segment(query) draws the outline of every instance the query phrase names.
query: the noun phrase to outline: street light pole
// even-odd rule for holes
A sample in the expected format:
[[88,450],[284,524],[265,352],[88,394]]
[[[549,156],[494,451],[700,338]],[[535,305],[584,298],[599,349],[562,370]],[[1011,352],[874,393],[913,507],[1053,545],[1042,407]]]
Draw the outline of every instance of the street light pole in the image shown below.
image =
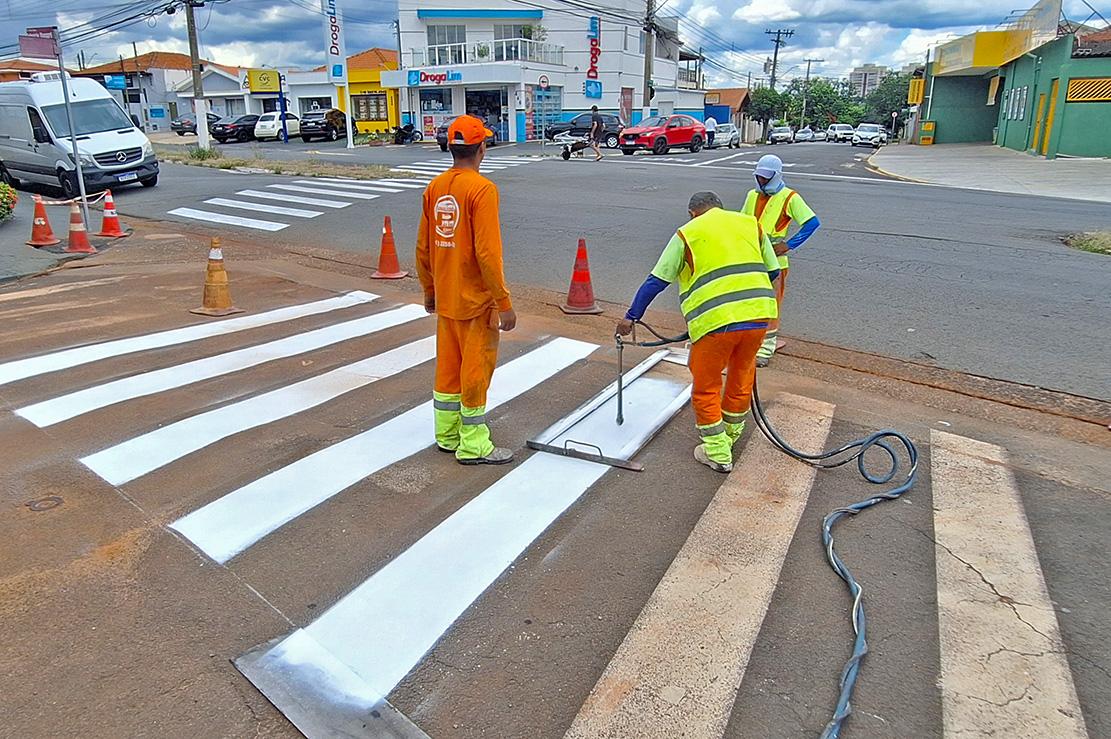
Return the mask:
[[805,121],[810,72],[812,63],[820,63],[826,61],[823,59],[808,59],[802,60],[807,64],[803,89],[802,102],[802,109],[800,119],[800,129],[805,126]]
[[644,78],[642,108],[642,121],[651,117],[651,81],[653,70],[654,46],[654,32],[655,0],[647,0],[644,30],[645,38]]
[[204,4],[195,0],[185,0],[185,9],[190,53],[193,91],[193,103],[199,149],[206,149],[210,148],[207,114],[207,103],[204,97],[201,73],[201,65],[199,57],[197,30],[194,13],[194,6]]

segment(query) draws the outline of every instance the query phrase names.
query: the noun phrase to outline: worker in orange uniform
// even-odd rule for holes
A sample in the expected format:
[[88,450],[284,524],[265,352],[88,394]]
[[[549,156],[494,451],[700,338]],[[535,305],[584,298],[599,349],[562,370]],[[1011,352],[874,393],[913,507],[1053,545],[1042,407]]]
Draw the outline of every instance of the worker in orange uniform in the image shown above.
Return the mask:
[[504,279],[498,191],[493,183],[478,172],[486,151],[486,140],[493,135],[478,118],[464,114],[450,124],[447,135],[454,166],[434,179],[425,190],[416,251],[416,262],[427,311],[438,315],[436,375],[433,395],[436,443],[441,451],[454,453],[459,464],[505,464],[514,460],[512,451],[494,446],[486,420],[486,399],[497,357],[500,331],[512,331],[517,320]]
[[[628,335],[654,298],[671,283],[678,281],[680,308],[686,321],[691,344],[688,365],[693,377],[692,401],[701,442],[694,450],[695,460],[720,472],[732,471],[732,447],[742,435],[750,408],[757,353],[769,324],[778,314],[772,281],[778,273],[778,262],[770,241],[753,216],[724,210],[720,198],[712,192],[699,192],[691,198],[688,209],[691,220],[674,235],[617,328],[618,335]],[[722,393],[722,371],[727,370],[723,400]]]
[[[789,264],[788,253],[798,248],[813,235],[820,225],[818,218],[798,193],[785,185],[783,177],[783,164],[779,157],[765,154],[758,162],[754,172],[757,187],[748,192],[743,208],[744,213],[755,216],[771,240],[779,261],[780,273],[775,285],[778,306],[781,315]],[[765,368],[779,345],[778,338],[779,318],[770,322],[764,341],[758,354],[757,365]],[[788,230],[792,222],[798,225],[798,231],[787,239]]]

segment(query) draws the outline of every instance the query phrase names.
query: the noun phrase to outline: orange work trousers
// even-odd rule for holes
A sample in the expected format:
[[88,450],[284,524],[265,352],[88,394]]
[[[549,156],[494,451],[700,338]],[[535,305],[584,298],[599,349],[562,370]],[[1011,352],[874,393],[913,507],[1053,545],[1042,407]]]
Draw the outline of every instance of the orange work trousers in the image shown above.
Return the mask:
[[437,349],[435,383],[434,388],[436,392],[446,394],[462,394],[461,405],[469,409],[485,408],[487,393],[496,364],[500,333],[498,328],[491,325],[497,312],[492,309],[478,317],[465,320],[457,320],[439,316],[437,330]]
[[[757,352],[765,336],[766,328],[757,328],[729,332],[708,334],[692,344],[688,364],[693,377],[692,403],[698,427],[706,427],[723,422],[722,412],[735,416],[741,415],[749,411],[755,374]],[[727,369],[723,399],[722,391],[722,372]]]

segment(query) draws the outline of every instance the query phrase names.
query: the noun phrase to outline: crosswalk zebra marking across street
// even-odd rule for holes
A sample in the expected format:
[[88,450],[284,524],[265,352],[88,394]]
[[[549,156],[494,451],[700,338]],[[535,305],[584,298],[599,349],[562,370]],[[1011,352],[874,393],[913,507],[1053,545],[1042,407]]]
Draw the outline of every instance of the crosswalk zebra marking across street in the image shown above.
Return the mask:
[[[775,593],[806,586],[780,576],[786,563],[801,556],[828,577],[811,529],[799,526],[807,510],[830,506],[814,494],[819,483],[856,485],[839,472],[817,472],[775,451],[758,434],[743,441],[731,476],[695,475],[683,419],[645,447],[647,473],[630,473],[593,462],[525,451],[516,465],[469,474],[473,490],[436,491],[437,480],[461,478],[449,456],[435,453],[428,390],[434,353],[433,325],[421,307],[355,291],[213,322],[130,333],[104,341],[13,353],[0,366],[7,415],[0,434],[34,433],[43,425],[97,487],[83,506],[103,505],[116,489],[141,508],[156,493],[172,503],[152,513],[190,558],[207,563],[200,576],[217,582],[226,568],[286,618],[261,640],[245,615],[234,655],[241,670],[311,737],[329,721],[348,727],[375,711],[402,736],[536,736],[601,737],[748,736],[727,729],[738,720],[738,690],[768,685],[751,656],[775,611]],[[937,715],[931,735],[950,737],[993,730],[1017,737],[1085,737],[1089,730],[1068,654],[1074,648],[1056,615],[1052,589],[1006,449],[968,437],[935,431],[918,435],[929,456],[930,478],[904,503],[932,515],[936,552],[936,620],[922,627],[938,638]],[[550,664],[528,678],[566,708],[538,732],[527,707],[489,713],[511,723],[436,732],[467,699],[433,680],[415,702],[409,677],[443,667],[458,629],[489,631],[491,644],[526,639],[533,627],[506,626],[493,617],[539,590],[573,588],[604,601],[593,572],[565,584],[545,579],[544,570],[593,532],[589,522],[604,510],[635,505],[614,490],[651,486],[659,475],[676,482],[675,497],[707,488],[709,505],[691,515],[688,532],[665,557],[650,540],[629,548],[664,564],[628,616],[606,626],[617,638],[566,639],[573,680]],[[593,342],[539,333],[514,335],[491,388],[489,407],[527,427],[518,431],[494,419],[497,432],[527,438],[565,419],[612,379],[608,356]],[[773,424],[796,445],[814,451],[843,436],[846,410],[806,393],[777,392],[768,401]],[[846,736],[916,736],[890,714],[885,727],[868,719],[870,693],[859,694]],[[340,533],[358,522],[339,511],[357,499],[376,524],[383,508],[392,512],[355,546]],[[431,477],[404,495],[389,486],[399,470],[431,469]],[[841,542],[855,538],[853,558],[880,554],[861,528],[846,524]],[[164,397],[207,380],[220,381],[219,390],[163,405]],[[889,599],[904,583],[865,580],[871,599]],[[826,612],[844,640],[843,603],[819,603],[814,613]],[[95,410],[96,438],[78,441],[70,431]],[[322,608],[285,616],[300,601],[286,591],[295,589]],[[886,648],[878,641],[863,670],[883,670]],[[237,456],[248,439],[252,448],[275,444],[275,456]],[[366,402],[369,393],[401,395],[382,409]],[[320,422],[341,409],[350,428]],[[669,366],[667,377],[686,383],[685,368]],[[533,581],[524,584],[512,572],[525,563]],[[259,370],[293,358],[281,375]],[[276,450],[295,428],[302,442]],[[497,650],[484,643],[483,660],[498,662]],[[309,519],[335,531],[315,537]],[[796,635],[804,643],[828,636],[815,631]],[[0,321],[15,306],[0,300]],[[313,319],[315,328],[296,328],[299,319]],[[95,282],[88,293],[115,288]],[[839,661],[825,678],[835,683]],[[884,569],[903,571],[897,558]],[[637,433],[630,422],[618,435]]]
[[[438,159],[393,167],[391,172],[405,177],[370,180],[330,177],[286,180],[267,184],[264,189],[249,188],[235,192],[234,197],[226,196],[208,198],[193,206],[182,206],[167,211],[168,215],[218,226],[230,226],[271,233],[285,230],[302,219],[316,219],[332,211],[394,195],[402,195],[411,191],[422,191],[433,178],[451,167],[451,159]],[[542,161],[538,158],[520,157],[500,157],[485,159],[480,171],[491,174]],[[269,214],[271,218],[247,216],[242,211]],[[294,220],[278,220],[279,216]],[[304,209],[292,206],[311,206]]]

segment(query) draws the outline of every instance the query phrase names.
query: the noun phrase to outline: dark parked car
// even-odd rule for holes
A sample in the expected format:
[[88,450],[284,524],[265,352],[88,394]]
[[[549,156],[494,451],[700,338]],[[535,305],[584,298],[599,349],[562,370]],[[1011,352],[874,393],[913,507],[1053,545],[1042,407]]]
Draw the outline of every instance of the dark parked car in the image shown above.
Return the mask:
[[345,113],[337,109],[329,110],[314,110],[304,113],[301,118],[300,135],[303,142],[308,142],[315,138],[321,138],[331,141],[335,141],[342,137],[346,138],[347,133]]
[[254,128],[259,119],[259,115],[241,115],[239,116],[228,116],[212,124],[210,130],[212,135],[218,142],[223,143],[232,140],[243,142],[254,139]]
[[[171,121],[171,130],[180,136],[184,136],[186,133],[197,134],[197,129],[195,121],[195,116],[192,114],[187,114]],[[212,113],[206,113],[209,129],[211,130],[212,124],[220,120],[220,116]]]
[[[555,123],[545,129],[545,136],[550,140],[561,133],[569,133],[576,137],[589,135],[591,129],[592,113],[579,114],[569,121]],[[617,115],[600,113],[604,124],[603,144],[608,148],[618,148],[622,131],[624,127]]]
[[[440,147],[441,151],[446,152],[448,151],[448,146],[447,131],[450,123],[445,123],[436,128],[436,140]],[[496,132],[495,135],[487,138],[486,142],[488,147],[495,146],[497,143]]]

